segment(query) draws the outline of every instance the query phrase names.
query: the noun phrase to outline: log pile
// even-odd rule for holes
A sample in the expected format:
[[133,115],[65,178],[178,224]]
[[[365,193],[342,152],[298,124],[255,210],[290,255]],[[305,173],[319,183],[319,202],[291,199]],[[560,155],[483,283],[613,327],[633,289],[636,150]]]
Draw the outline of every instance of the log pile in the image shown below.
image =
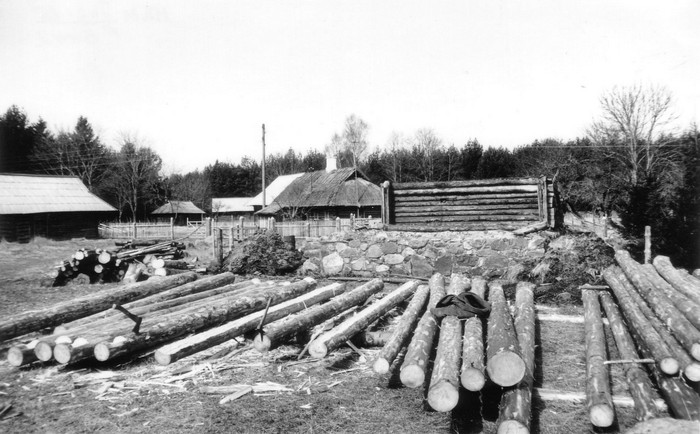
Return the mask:
[[700,379],[700,306],[696,301],[700,290],[690,276],[674,268],[666,257],[658,257],[653,260],[653,265],[642,265],[631,258],[628,252],[619,249],[614,256],[619,266],[611,266],[604,271],[603,276],[613,294],[602,293],[599,298],[608,318],[620,357],[635,360],[642,358],[653,360],[654,364],[646,365],[650,375],[642,368],[632,365],[625,368],[625,377],[635,404],[637,419],[644,420],[655,417],[658,413],[651,400],[650,377],[665,400],[672,415],[678,419],[700,420],[700,396],[697,392],[697,383]]
[[134,242],[118,243],[118,248],[114,250],[92,249],[79,249],[68,259],[57,265],[50,275],[54,279],[53,286],[61,286],[75,279],[80,283],[117,282],[124,280],[129,283],[133,283],[152,275],[165,276],[181,273],[195,267],[181,260],[185,255],[185,245],[178,242],[146,243],[140,246]]

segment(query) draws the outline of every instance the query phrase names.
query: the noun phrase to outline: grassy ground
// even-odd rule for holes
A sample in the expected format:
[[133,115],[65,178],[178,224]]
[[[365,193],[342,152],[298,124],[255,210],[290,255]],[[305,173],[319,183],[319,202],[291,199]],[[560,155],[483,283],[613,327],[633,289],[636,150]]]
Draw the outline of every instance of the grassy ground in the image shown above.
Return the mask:
[[[448,414],[430,411],[425,401],[425,389],[405,389],[398,380],[398,361],[388,376],[377,376],[370,368],[377,349],[362,349],[362,356],[345,347],[319,362],[308,358],[296,361],[297,345],[287,345],[262,355],[249,348],[249,342],[242,339],[184,359],[168,367],[157,366],[149,355],[133,360],[123,360],[104,365],[89,363],[71,367],[36,365],[22,370],[0,362],[0,409],[10,401],[14,407],[0,419],[0,432],[84,433],[103,432],[165,432],[172,433],[205,432],[296,433],[355,432],[400,433],[495,432],[500,389],[490,386],[481,394],[463,393],[458,408]],[[111,286],[107,285],[78,285],[54,288],[39,285],[46,271],[80,247],[111,247],[112,241],[78,240],[63,242],[39,241],[29,244],[0,243],[0,266],[4,271],[0,281],[0,316],[38,308]],[[538,327],[536,386],[568,392],[584,392],[585,375],[583,324],[541,322]],[[583,404],[534,401],[533,432],[550,433],[583,433],[592,431]],[[221,395],[206,395],[199,389],[206,385],[252,384],[270,382],[286,387],[290,391],[250,394],[220,406]],[[635,423],[632,410],[617,408],[617,425],[605,433],[622,431]],[[612,383],[615,393],[626,393],[619,368],[613,367]],[[581,315],[581,306],[569,306],[557,313]],[[200,243],[190,247],[191,253],[205,254],[207,246]],[[610,341],[611,357],[616,357],[614,346]]]

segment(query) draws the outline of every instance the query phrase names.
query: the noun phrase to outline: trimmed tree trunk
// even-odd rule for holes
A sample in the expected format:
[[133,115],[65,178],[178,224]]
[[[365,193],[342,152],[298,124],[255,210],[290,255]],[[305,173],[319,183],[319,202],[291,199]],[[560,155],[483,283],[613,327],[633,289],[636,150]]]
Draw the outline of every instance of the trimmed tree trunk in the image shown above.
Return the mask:
[[28,365],[38,360],[34,352],[34,347],[38,341],[35,340],[27,344],[22,344],[16,345],[10,348],[7,353],[7,360],[10,365],[15,367],[19,367],[23,366]]
[[547,222],[538,222],[513,231],[513,234],[522,236],[531,233],[536,232],[540,230],[546,229],[548,225]]
[[[443,318],[440,325],[440,331],[438,345],[434,362],[430,385],[427,398],[428,402],[433,409],[444,412],[449,411],[456,407],[459,399],[460,371],[460,358],[462,350],[462,324],[458,317],[449,315]],[[448,295],[459,295],[469,288],[470,284],[469,279],[462,275],[455,274],[451,275],[451,282],[447,290]]]
[[315,358],[322,358],[348,340],[367,326],[406,299],[414,293],[419,283],[418,281],[412,281],[404,284],[380,300],[374,303],[360,312],[356,315],[346,320],[338,326],[316,338],[309,346],[309,354]]
[[491,311],[488,321],[487,348],[487,371],[490,379],[495,383],[503,387],[513,386],[523,379],[526,367],[521,355],[516,334],[503,290],[501,282],[495,281],[489,283],[489,300],[491,304]]
[[530,433],[532,392],[534,379],[535,361],[535,331],[534,284],[525,282],[519,282],[516,287],[515,314],[515,327],[518,338],[520,350],[526,367],[526,372],[522,381],[515,387],[504,392],[501,399],[498,427],[498,433]]
[[263,335],[257,334],[254,339],[254,346],[259,352],[267,351],[280,342],[300,331],[309,329],[347,310],[364,302],[367,298],[383,289],[384,285],[381,279],[375,279],[336,297],[322,305],[316,306],[297,314],[271,323],[265,326]]
[[609,374],[604,362],[607,358],[603,325],[597,291],[583,290],[582,295],[584,310],[584,316],[586,351],[586,391],[588,415],[592,424],[597,427],[610,427],[614,420],[614,412],[609,381]]
[[405,343],[406,340],[412,333],[429,297],[429,285],[420,285],[416,291],[412,299],[395,328],[389,340],[379,353],[373,367],[374,371],[379,374],[386,374],[389,370],[391,364],[394,360]]
[[268,311],[266,317],[264,311],[256,312],[225,324],[205,331],[161,347],[155,353],[155,360],[162,365],[167,365],[192,354],[214,346],[253,330],[258,326],[263,318],[267,321],[275,321],[338,295],[345,291],[345,284],[334,283],[271,307]]
[[294,298],[307,292],[315,286],[316,282],[309,277],[303,280],[287,286],[275,287],[267,291],[253,294],[248,293],[214,306],[204,306],[196,310],[167,317],[160,322],[147,328],[137,335],[116,336],[112,342],[102,342],[95,346],[95,357],[100,361],[105,361],[119,356],[136,352],[172,340],[188,333],[215,326],[265,308],[269,298],[272,298],[272,305]]
[[626,275],[657,315],[664,323],[678,340],[689,352],[696,360],[700,360],[700,331],[679,311],[662,291],[656,289],[648,283],[642,270],[639,264],[630,257],[629,253],[623,250],[618,250],[615,255],[615,258]]
[[421,318],[416,328],[412,339],[409,345],[401,368],[400,377],[403,384],[408,387],[413,388],[419,387],[424,383],[428,360],[433,348],[435,334],[438,326],[435,318],[430,311],[445,294],[444,281],[444,277],[439,273],[435,273],[429,281],[430,297],[427,309]]
[[669,258],[665,256],[656,256],[653,261],[653,265],[658,273],[677,290],[696,303],[700,305],[700,282],[689,275],[679,272],[671,263]]
[[693,300],[687,297],[678,291],[662,278],[651,264],[646,264],[641,266],[642,271],[647,278],[648,283],[654,287],[654,289],[662,291],[679,311],[698,329],[700,329],[700,305],[696,304]]
[[[461,373],[460,380],[465,389],[472,391],[478,391],[482,389],[485,383],[484,345],[483,336],[483,319],[479,317],[475,316],[466,320],[464,324],[464,330]],[[487,281],[481,276],[472,278],[471,291],[482,298],[486,297]]]
[[619,267],[612,266],[603,271],[603,277],[613,291],[624,314],[630,325],[629,329],[634,336],[637,343],[643,341],[649,349],[652,357],[663,373],[670,375],[676,375],[680,367],[678,361],[674,356],[666,341],[654,328],[641,309],[646,305]]
[[[631,395],[635,403],[635,411],[637,420],[642,421],[657,417],[658,413],[654,403],[654,394],[652,385],[645,370],[639,365],[633,363],[623,365],[628,386]],[[639,358],[630,334],[622,319],[622,317],[610,294],[606,292],[602,292],[598,295],[609,322],[610,327],[621,359],[635,359]]]
[[52,307],[41,310],[22,313],[0,322],[0,341],[48,327],[52,327],[67,322],[111,308],[113,304],[121,304],[173,288],[196,279],[197,275],[193,273],[186,273],[177,276],[156,280],[149,280],[144,282],[128,285],[115,289],[109,289],[58,304]]

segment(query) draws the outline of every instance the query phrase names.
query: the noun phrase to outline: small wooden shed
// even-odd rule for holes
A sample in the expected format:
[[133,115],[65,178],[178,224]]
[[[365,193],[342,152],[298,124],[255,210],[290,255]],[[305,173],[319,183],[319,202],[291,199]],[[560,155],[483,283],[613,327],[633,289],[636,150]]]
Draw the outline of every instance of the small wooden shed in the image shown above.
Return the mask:
[[53,239],[86,238],[97,238],[99,222],[114,218],[117,213],[116,209],[89,191],[78,177],[65,176],[16,174],[0,174],[0,237],[9,241],[29,242],[35,235]]
[[190,201],[169,201],[155,210],[151,214],[158,222],[169,222],[172,217],[176,225],[185,225],[189,221],[202,221],[206,212],[199,208]]

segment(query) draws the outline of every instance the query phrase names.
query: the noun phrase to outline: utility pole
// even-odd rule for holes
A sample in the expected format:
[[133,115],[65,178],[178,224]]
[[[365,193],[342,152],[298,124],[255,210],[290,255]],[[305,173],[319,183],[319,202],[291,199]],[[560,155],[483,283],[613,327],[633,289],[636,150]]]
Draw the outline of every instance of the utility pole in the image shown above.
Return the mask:
[[266,157],[265,154],[265,124],[262,124],[262,207],[265,208],[266,206],[266,193],[265,172],[265,161]]

